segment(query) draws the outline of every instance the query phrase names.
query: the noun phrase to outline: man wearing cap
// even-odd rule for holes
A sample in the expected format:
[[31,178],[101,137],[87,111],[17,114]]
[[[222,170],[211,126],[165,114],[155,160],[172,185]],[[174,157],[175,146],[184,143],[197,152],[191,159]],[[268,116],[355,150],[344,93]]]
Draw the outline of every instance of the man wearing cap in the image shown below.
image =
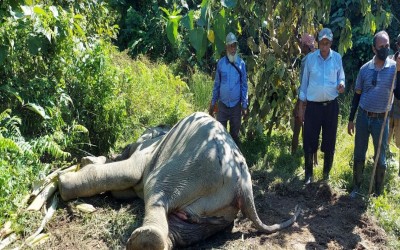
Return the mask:
[[304,122],[303,147],[305,158],[305,184],[310,184],[313,180],[313,168],[312,161],[313,153],[318,150],[319,137],[322,129],[322,135],[321,150],[324,154],[323,176],[324,180],[328,180],[330,171],[332,167],[334,155],[337,130],[339,109],[337,98],[338,94],[344,92],[345,86],[345,77],[340,54],[331,49],[333,38],[333,32],[328,28],[323,28],[318,35],[318,41],[319,49],[309,55],[306,61],[299,91],[299,98],[301,102],[307,102],[307,107],[303,116],[303,105],[300,105],[299,119]]
[[[306,59],[310,52],[314,52],[315,51],[315,47],[314,46],[315,40],[313,36],[307,33],[304,33],[301,38],[300,41],[300,45],[301,51],[304,56],[301,61],[300,72],[300,83],[302,78],[302,77]],[[293,111],[294,123],[291,151],[293,155],[297,150],[299,141],[299,135],[302,128],[303,130],[303,121],[299,119],[299,107],[300,103],[299,98],[296,103]],[[314,162],[314,165],[318,165],[318,161],[317,154],[316,151],[313,157]],[[305,110],[306,106],[306,102],[302,102],[303,106],[303,113]]]
[[239,144],[239,132],[241,124],[241,116],[247,115],[248,99],[248,92],[247,75],[245,63],[237,54],[238,44],[236,37],[233,33],[229,33],[226,37],[226,55],[219,60],[217,64],[211,103],[209,109],[209,114],[213,115],[215,106],[218,102],[217,120],[226,128],[229,120],[230,134],[238,146]]
[[[374,35],[372,49],[375,55],[372,59],[361,67],[357,76],[348,125],[348,133],[352,136],[356,127],[354,153],[353,176],[353,190],[350,195],[351,198],[355,198],[359,192],[361,186],[367,149],[370,134],[372,137],[374,148],[374,155],[376,156],[379,147],[380,151],[376,166],[374,179],[375,181],[375,195],[379,196],[383,189],[384,179],[387,166],[386,159],[386,153],[388,138],[388,132],[389,128],[386,113],[391,109],[393,93],[396,99],[400,99],[400,57],[396,62],[388,58],[389,48],[389,37],[386,31],[380,31]],[[353,121],[358,108],[356,125]],[[383,135],[381,139],[380,135],[383,127]]]

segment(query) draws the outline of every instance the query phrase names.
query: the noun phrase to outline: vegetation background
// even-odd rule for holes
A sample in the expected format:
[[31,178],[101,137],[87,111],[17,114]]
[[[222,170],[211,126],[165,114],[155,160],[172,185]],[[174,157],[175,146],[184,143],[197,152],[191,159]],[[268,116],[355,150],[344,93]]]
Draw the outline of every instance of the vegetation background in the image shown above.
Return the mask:
[[[54,170],[74,164],[84,155],[108,155],[120,150],[124,145],[137,139],[144,129],[161,124],[172,125],[192,111],[206,111],[209,103],[216,62],[223,54],[223,41],[226,33],[232,31],[239,35],[240,52],[248,65],[250,92],[250,117],[245,122],[242,133],[243,151],[250,167],[265,174],[275,170],[281,181],[291,181],[293,170],[298,176],[303,174],[301,149],[293,156],[289,155],[291,111],[295,101],[300,57],[298,39],[304,31],[314,34],[323,26],[330,27],[334,33],[333,49],[342,53],[346,76],[346,93],[340,97],[341,116],[334,167],[330,184],[339,190],[350,190],[351,186],[353,139],[345,133],[354,80],[360,66],[372,57],[371,44],[373,35],[377,30],[386,29],[393,42],[400,32],[400,2],[395,0],[302,0],[298,1],[214,0],[191,1],[145,0],[110,0],[106,1],[86,0],[75,1],[55,0],[2,0],[0,7],[0,226],[11,220],[14,232],[25,235],[30,214],[23,210],[30,199],[32,185]],[[377,218],[384,229],[393,239],[392,246],[400,246],[400,186],[397,175],[398,161],[391,161],[384,195],[376,199],[368,199],[369,213]],[[397,150],[391,145],[391,150],[399,157]],[[317,168],[317,177],[322,174]],[[369,189],[365,185],[364,194]],[[368,165],[373,166],[370,158]]]

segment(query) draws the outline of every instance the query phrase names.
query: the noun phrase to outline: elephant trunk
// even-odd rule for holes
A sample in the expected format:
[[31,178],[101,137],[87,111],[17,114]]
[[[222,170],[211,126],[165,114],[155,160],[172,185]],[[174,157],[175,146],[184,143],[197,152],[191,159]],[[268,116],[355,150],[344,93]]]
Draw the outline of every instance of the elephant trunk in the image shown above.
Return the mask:
[[134,166],[132,158],[122,161],[103,164],[91,164],[86,166],[79,171],[66,173],[59,176],[59,190],[63,200],[68,200],[80,197],[87,197],[107,191],[123,190],[132,187],[141,179],[143,170],[140,166]]
[[[243,188],[239,204],[239,206],[243,214],[252,221],[259,232],[269,233],[273,233],[280,230],[288,227],[292,225],[296,220],[301,211],[301,209],[297,206],[295,207],[295,211],[293,216],[289,219],[279,224],[267,225],[262,222],[259,217],[256,210],[253,195],[251,182],[243,185],[242,184],[242,188]],[[249,181],[248,176],[244,176],[244,179],[241,181]]]

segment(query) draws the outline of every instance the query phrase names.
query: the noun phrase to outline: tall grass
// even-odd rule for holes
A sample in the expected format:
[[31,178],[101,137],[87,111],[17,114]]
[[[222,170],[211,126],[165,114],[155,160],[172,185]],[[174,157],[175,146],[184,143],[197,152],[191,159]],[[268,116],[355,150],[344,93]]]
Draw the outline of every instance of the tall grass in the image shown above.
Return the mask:
[[212,93],[213,85],[214,84],[213,79],[209,76],[202,73],[196,72],[198,73],[193,74],[191,78],[189,79],[188,84],[189,87],[192,94],[192,102],[195,110],[198,111],[207,111],[208,108],[212,97]]

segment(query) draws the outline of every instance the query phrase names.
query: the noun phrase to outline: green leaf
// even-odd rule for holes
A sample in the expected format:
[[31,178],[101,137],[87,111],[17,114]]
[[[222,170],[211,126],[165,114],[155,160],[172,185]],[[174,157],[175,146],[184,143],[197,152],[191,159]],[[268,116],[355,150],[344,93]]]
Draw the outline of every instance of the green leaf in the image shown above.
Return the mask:
[[79,14],[75,14],[77,15],[74,15],[74,19],[84,19],[83,15]]
[[224,15],[224,13],[217,13],[219,14],[215,17],[213,26],[214,28],[214,33],[216,37],[223,41],[225,40],[226,33],[225,29],[227,21],[227,20]]
[[189,40],[192,46],[195,48],[196,52],[196,57],[200,60],[204,55],[206,51],[207,45],[207,36],[206,32],[203,28],[199,27],[189,31]]
[[42,15],[46,16],[47,14],[45,11],[45,10],[38,6],[35,6],[33,9],[34,13],[40,15]]
[[221,5],[227,8],[234,8],[237,4],[237,0],[221,0]]
[[207,5],[206,3],[203,7],[203,3],[202,5],[200,17],[197,21],[197,25],[201,26],[202,27],[206,27],[208,23],[207,19],[208,2],[209,1],[204,1],[207,2]]
[[79,24],[75,23],[74,24],[75,28],[78,33],[81,37],[85,37],[85,33],[82,28],[81,28]]
[[189,30],[193,29],[194,27],[194,21],[193,23],[194,18],[194,14],[193,10],[190,10],[182,19],[182,23],[183,27],[184,27]]
[[34,55],[38,55],[39,52],[41,48],[41,44],[42,40],[37,36],[31,34],[27,40],[28,43],[28,47],[30,54]]
[[22,105],[23,101],[21,97],[18,93],[18,92],[14,91],[16,90],[12,88],[8,85],[1,85],[0,87],[0,91],[2,91],[12,95],[16,97],[14,98],[18,98],[17,99]]
[[4,45],[1,45],[0,48],[0,64],[1,66],[7,57],[8,55],[8,47]]
[[167,23],[167,36],[171,44],[176,45],[176,42],[178,34],[178,30],[179,22],[181,18],[181,16],[169,16],[169,19]]
[[170,14],[169,10],[163,7],[159,7],[159,9],[160,9],[168,16],[170,16]]
[[44,119],[49,119],[50,117],[46,115],[45,111],[44,110],[42,106],[41,108],[41,106],[34,103],[28,103],[24,105],[23,106],[23,107],[28,109],[29,110],[30,110],[39,115]]

